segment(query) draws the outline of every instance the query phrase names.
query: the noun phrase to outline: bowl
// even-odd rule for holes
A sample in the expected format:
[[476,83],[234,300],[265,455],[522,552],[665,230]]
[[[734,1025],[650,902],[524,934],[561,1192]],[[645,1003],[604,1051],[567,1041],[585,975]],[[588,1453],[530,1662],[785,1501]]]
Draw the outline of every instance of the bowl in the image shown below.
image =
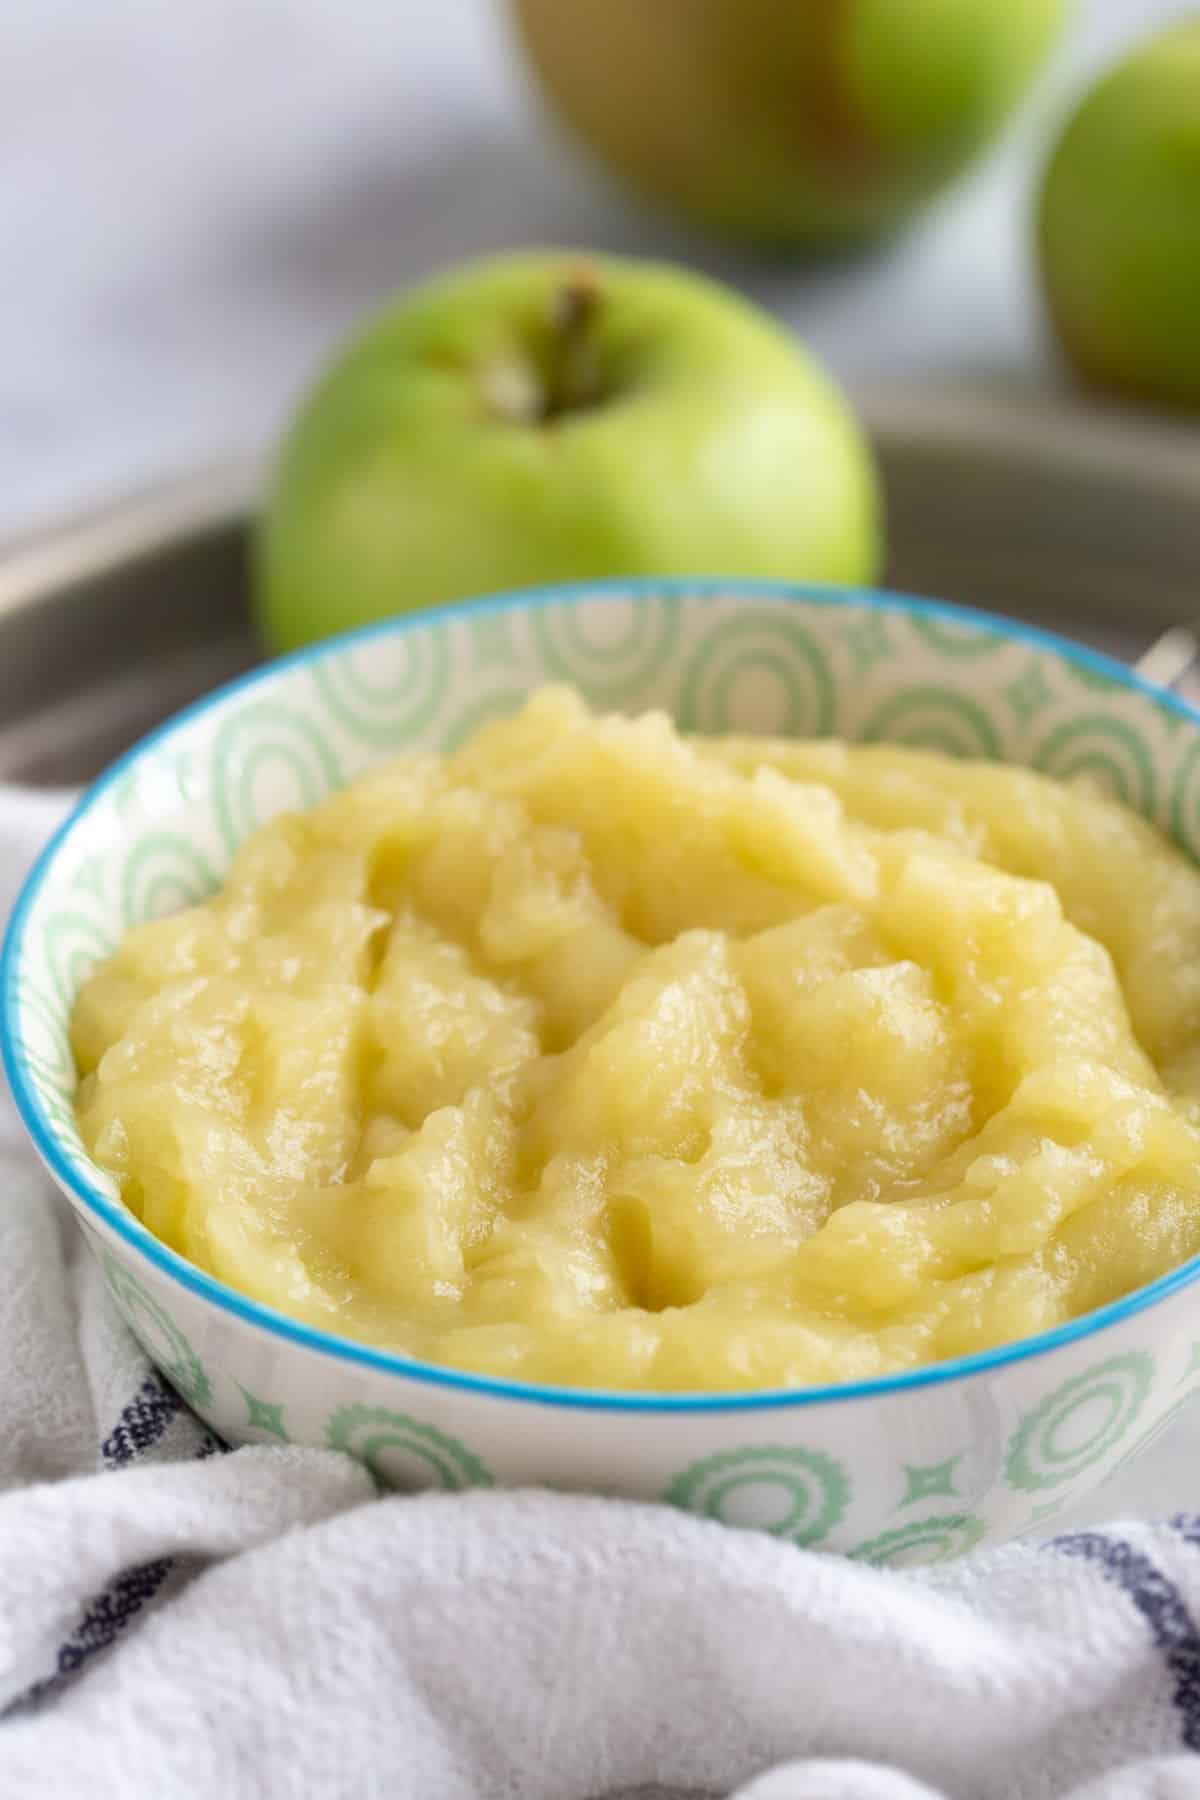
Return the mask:
[[195,1411],[227,1441],[330,1445],[362,1459],[382,1486],[406,1489],[535,1484],[667,1501],[700,1514],[887,1565],[936,1560],[1038,1527],[1143,1448],[1200,1390],[1200,1354],[1193,1295],[1200,1259],[1099,1310],[1050,1332],[982,1353],[852,1385],[737,1394],[628,1394],[507,1382],[433,1366],[312,1329],[234,1291],[166,1247],[124,1206],[112,1181],[87,1158],[74,1125],[68,1017],[81,980],[133,924],[200,898],[220,880],[238,843],[276,811],[311,805],[379,760],[409,748],[448,748],[547,680],[570,681],[601,708],[669,710],[684,728],[887,740],[1031,765],[1063,777],[1087,772],[1163,826],[1190,854],[1200,849],[1200,714],[1103,657],[1001,619],[903,596],[740,583],[626,581],[517,594],[396,620],[313,648],[244,678],[194,706],[132,750],[91,788],[34,868],[11,920],[0,974],[2,1047],[16,1101],[34,1145],[73,1208],[118,1308],[146,1352]]

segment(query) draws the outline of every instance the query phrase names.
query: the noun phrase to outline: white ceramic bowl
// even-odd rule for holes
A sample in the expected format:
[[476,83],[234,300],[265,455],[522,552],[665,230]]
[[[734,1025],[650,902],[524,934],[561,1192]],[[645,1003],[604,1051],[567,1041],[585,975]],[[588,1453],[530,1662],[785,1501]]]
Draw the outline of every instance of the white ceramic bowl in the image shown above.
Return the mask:
[[1200,846],[1200,715],[1098,656],[1002,621],[900,597],[733,584],[618,583],[505,597],[395,621],[306,651],[220,691],[150,737],[94,786],[36,866],[12,919],[3,962],[3,1049],[15,1097],[35,1146],[74,1208],[119,1308],[149,1355],[196,1411],[227,1440],[335,1445],[365,1460],[382,1483],[403,1487],[538,1483],[667,1500],[705,1514],[887,1564],[937,1559],[1041,1524],[1146,1444],[1200,1388],[1200,1333],[1193,1290],[1200,1260],[1066,1327],[994,1351],[852,1386],[733,1395],[629,1395],[508,1383],[425,1365],[310,1329],[227,1288],[162,1245],[122,1204],[112,1182],[87,1159],[74,1126],[67,1018],[81,979],[133,923],[198,898],[219,881],[238,842],[276,810],[308,806],[376,761],[410,747],[445,747],[546,680],[570,680],[602,707],[666,707],[685,728],[881,738],[1101,777],[1193,851]]

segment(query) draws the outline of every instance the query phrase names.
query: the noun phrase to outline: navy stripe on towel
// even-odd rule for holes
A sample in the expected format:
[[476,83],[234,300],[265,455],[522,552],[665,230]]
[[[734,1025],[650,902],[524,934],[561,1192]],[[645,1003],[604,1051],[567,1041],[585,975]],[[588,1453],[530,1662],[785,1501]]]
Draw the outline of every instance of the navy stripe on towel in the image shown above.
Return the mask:
[[101,1446],[101,1455],[106,1466],[114,1468],[123,1467],[154,1446],[164,1435],[171,1421],[184,1408],[180,1396],[155,1373],[146,1378],[130,1403],[123,1409],[113,1430]]
[[61,1644],[57,1653],[55,1675],[38,1685],[28,1697],[39,1698],[58,1681],[77,1673],[90,1658],[113,1643],[129,1623],[158,1591],[173,1567],[173,1558],[161,1558],[121,1572],[106,1590],[91,1602],[71,1637]]
[[[95,1654],[108,1648],[158,1592],[176,1565],[174,1557],[162,1557],[123,1571],[114,1577],[108,1587],[90,1601],[72,1634],[61,1643],[56,1654],[54,1672],[32,1686],[4,1710],[11,1711],[42,1699],[75,1676]],[[185,1408],[180,1396],[156,1374],[150,1374],[120,1414],[115,1426],[100,1448],[105,1466],[116,1470],[136,1461],[162,1439],[173,1419]],[[228,1447],[211,1432],[206,1430],[196,1453],[198,1460],[226,1451]]]
[[1169,1521],[1170,1526],[1187,1542],[1194,1546],[1200,1546],[1200,1515],[1179,1514],[1172,1517]]
[[[1200,1751],[1200,1632],[1178,1587],[1149,1558],[1126,1541],[1097,1532],[1082,1532],[1053,1538],[1048,1547],[1061,1554],[1078,1557],[1095,1564],[1102,1574],[1125,1592],[1144,1619],[1174,1681],[1173,1700],[1180,1716],[1182,1742],[1191,1751]],[[1185,1521],[1197,1533],[1192,1541],[1200,1542],[1200,1520]]]

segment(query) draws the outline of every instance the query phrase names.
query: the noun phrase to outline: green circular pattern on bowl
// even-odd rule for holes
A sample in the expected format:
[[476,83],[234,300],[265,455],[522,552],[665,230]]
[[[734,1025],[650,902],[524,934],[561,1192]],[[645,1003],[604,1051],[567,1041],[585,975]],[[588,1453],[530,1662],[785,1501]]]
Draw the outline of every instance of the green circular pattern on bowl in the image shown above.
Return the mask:
[[19,1104],[82,1217],[120,1311],[179,1392],[227,1437],[325,1444],[359,1457],[382,1485],[456,1488],[536,1481],[665,1499],[701,1515],[896,1566],[958,1554],[976,1542],[1036,1526],[1154,1438],[1195,1396],[1200,1347],[1193,1339],[1186,1275],[1155,1305],[1118,1302],[1099,1332],[1086,1321],[1046,1341],[856,1388],[777,1396],[580,1396],[429,1370],[309,1332],[222,1291],[174,1258],[121,1209],[113,1182],[89,1163],[74,1127],[67,1017],[79,982],[130,926],[199,898],[222,879],[238,843],[277,811],[309,806],[391,753],[449,748],[548,680],[571,680],[597,707],[665,708],[690,730],[835,735],[1000,758],[1100,784],[1145,812],[1193,856],[1200,850],[1200,735],[1193,715],[1093,658],[997,621],[888,597],[680,582],[532,595],[414,618],[304,654],[196,709],[104,781],[57,846],[21,908],[7,962],[6,1027]]
[[390,750],[399,736],[423,731],[445,705],[450,671],[450,648],[444,634],[404,639],[398,657],[381,669],[370,645],[348,654],[335,664],[318,663],[313,675],[330,715],[365,745]]
[[485,1464],[459,1440],[408,1415],[384,1408],[356,1405],[340,1409],[329,1422],[326,1438],[330,1447],[348,1453],[364,1463],[381,1487],[399,1489],[433,1487],[454,1491],[469,1487],[492,1486],[495,1480]]
[[532,621],[549,677],[584,687],[595,704],[610,703],[628,709],[652,685],[675,651],[681,623],[681,610],[675,596],[649,594],[635,606],[600,610],[540,608]]
[[604,596],[545,603],[514,613],[460,610],[415,633],[398,631],[348,645],[336,659],[285,669],[278,696],[213,711],[195,787],[206,805],[200,842],[152,824],[150,799],[133,788],[121,796],[132,827],[121,861],[83,870],[71,904],[43,922],[51,984],[66,1001],[93,960],[107,953],[126,924],[196,898],[220,879],[236,846],[277,810],[309,807],[383,755],[458,743],[482,722],[513,709],[531,688],[547,680],[571,680],[596,706],[666,707],[688,731],[835,735],[1029,763],[1059,777],[1090,777],[1175,832],[1189,850],[1200,823],[1200,744],[1187,735],[1174,741],[1169,722],[1134,691],[1111,686],[1102,711],[1069,664],[1019,638],[933,616],[846,605],[681,591],[634,601]]
[[122,882],[122,914],[127,928],[145,919],[158,917],[198,902],[217,885],[215,874],[206,859],[181,834],[165,831],[146,833],[125,861]]
[[670,1504],[729,1524],[754,1526],[802,1545],[819,1544],[844,1516],[851,1494],[850,1478],[841,1464],[823,1452],[783,1445],[764,1445],[716,1455],[693,1464],[671,1483],[662,1498]]
[[1155,1373],[1153,1359],[1145,1352],[1128,1352],[1077,1375],[1047,1396],[1024,1419],[1009,1446],[1005,1471],[1011,1486],[1032,1490],[1056,1487],[1072,1480],[1098,1459],[1113,1451],[1125,1438],[1142,1411]]
[[968,1551],[982,1540],[986,1532],[985,1522],[971,1513],[935,1516],[915,1521],[881,1534],[859,1545],[850,1552],[854,1558],[880,1566],[908,1567],[949,1560]]
[[150,1358],[168,1377],[182,1397],[195,1407],[202,1408],[212,1397],[212,1382],[187,1338],[169,1313],[159,1305],[132,1273],[110,1253],[104,1253],[102,1262],[107,1284],[117,1309]]

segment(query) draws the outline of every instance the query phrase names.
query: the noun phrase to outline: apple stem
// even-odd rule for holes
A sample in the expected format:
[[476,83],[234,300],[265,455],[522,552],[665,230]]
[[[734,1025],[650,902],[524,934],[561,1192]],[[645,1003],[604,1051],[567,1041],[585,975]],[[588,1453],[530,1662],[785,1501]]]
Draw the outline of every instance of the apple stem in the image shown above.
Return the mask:
[[580,272],[561,286],[553,298],[551,311],[555,330],[563,337],[568,339],[579,331],[582,326],[594,312],[598,299],[598,293],[594,280],[590,275]]
[[594,328],[600,302],[600,287],[585,267],[560,284],[552,294],[548,309],[549,334],[527,352],[489,362],[481,371],[482,396],[489,411],[506,422],[521,425],[545,425],[598,404],[605,396],[598,364]]
[[547,371],[541,419],[544,424],[564,414],[592,407],[601,397],[601,385],[596,360],[593,326],[599,308],[600,294],[594,276],[582,269],[559,287],[551,302],[551,357]]

